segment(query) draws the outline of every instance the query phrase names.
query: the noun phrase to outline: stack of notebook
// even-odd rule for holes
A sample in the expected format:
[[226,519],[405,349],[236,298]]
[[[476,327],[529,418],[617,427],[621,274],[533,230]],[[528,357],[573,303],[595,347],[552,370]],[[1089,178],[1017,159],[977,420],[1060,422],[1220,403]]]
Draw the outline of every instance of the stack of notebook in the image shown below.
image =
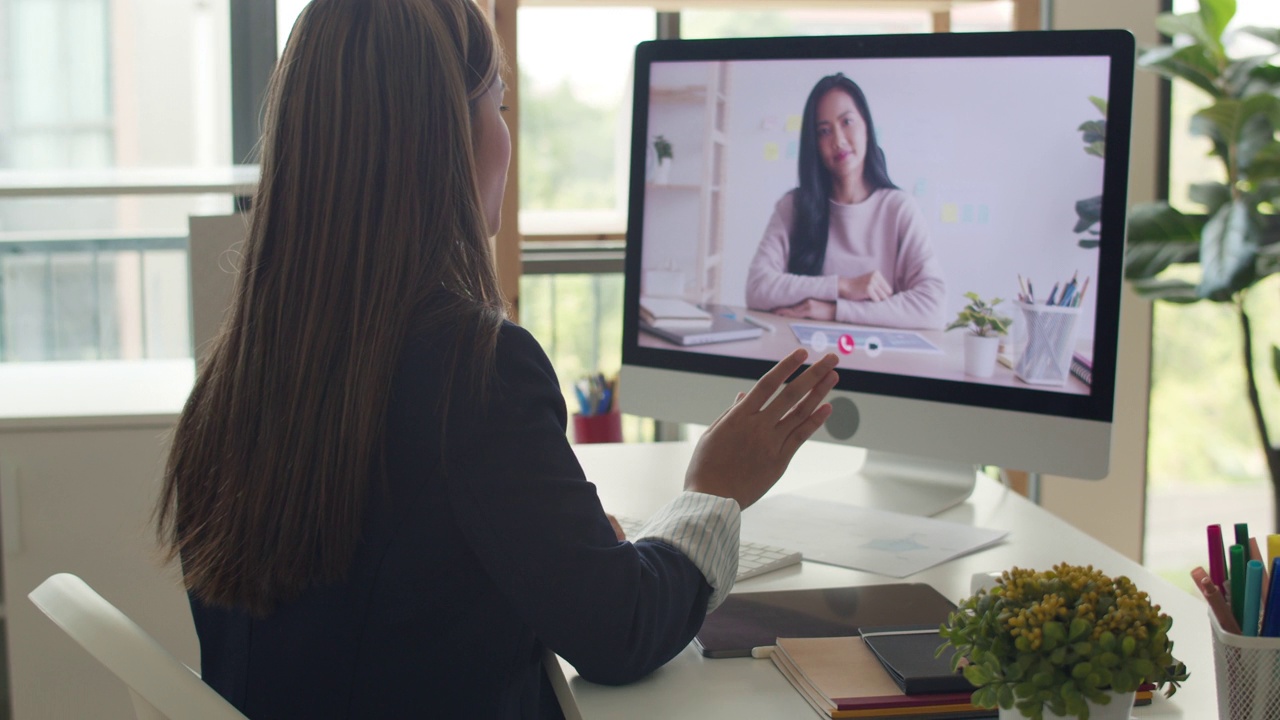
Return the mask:
[[[995,718],[998,710],[980,708],[971,704],[970,699],[973,689],[961,674],[950,671],[951,652],[935,653],[942,643],[937,627],[864,627],[859,636],[792,638],[778,638],[770,656],[775,665],[820,716],[832,718],[859,718],[865,720],[887,720],[901,718],[930,718],[939,720],[957,718]],[[1136,705],[1150,704],[1154,687],[1149,685],[1139,688]]]
[[[997,711],[978,708],[970,703],[971,689],[958,674],[960,682],[948,686],[945,681],[933,686],[954,688],[940,691],[907,693],[900,687],[899,680],[889,672],[861,636],[815,638],[778,638],[771,658],[782,673],[821,716],[833,718],[968,718],[995,717]],[[909,668],[905,680],[920,681],[924,676],[913,676]]]

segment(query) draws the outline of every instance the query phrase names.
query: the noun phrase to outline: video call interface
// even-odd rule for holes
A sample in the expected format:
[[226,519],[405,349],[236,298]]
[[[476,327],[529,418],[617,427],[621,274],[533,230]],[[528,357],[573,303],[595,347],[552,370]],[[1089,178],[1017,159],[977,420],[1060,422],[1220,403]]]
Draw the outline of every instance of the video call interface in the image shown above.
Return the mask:
[[[798,346],[840,354],[842,368],[1088,396],[1097,310],[1099,210],[1103,191],[1106,106],[1110,68],[1108,57],[887,58],[657,62],[650,65],[642,228],[638,346],[776,361]],[[990,307],[998,327],[989,340],[970,341],[962,313],[977,300]]]

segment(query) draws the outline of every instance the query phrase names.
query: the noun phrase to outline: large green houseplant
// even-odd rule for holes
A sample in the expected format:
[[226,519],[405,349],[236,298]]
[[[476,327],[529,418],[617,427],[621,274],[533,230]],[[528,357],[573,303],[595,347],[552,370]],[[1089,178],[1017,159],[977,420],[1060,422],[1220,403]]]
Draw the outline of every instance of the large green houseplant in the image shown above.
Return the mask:
[[[1135,206],[1129,215],[1125,273],[1137,292],[1151,299],[1174,303],[1215,302],[1232,306],[1240,325],[1247,396],[1263,447],[1273,490],[1280,497],[1280,451],[1271,438],[1258,390],[1259,370],[1255,353],[1253,325],[1244,300],[1258,282],[1280,269],[1280,223],[1276,214],[1280,201],[1280,143],[1276,136],[1280,123],[1280,68],[1273,63],[1276,51],[1239,58],[1227,55],[1222,34],[1236,12],[1236,0],[1201,0],[1197,13],[1160,15],[1156,27],[1174,42],[1142,52],[1138,65],[1168,77],[1184,80],[1208,94],[1212,104],[1192,116],[1190,133],[1211,140],[1212,154],[1222,163],[1224,180],[1196,183],[1189,188],[1189,197],[1206,208],[1204,215],[1183,213],[1163,202]],[[1280,29],[1249,27],[1240,30],[1280,48]],[[1275,526],[1280,529],[1280,506],[1277,502]]]

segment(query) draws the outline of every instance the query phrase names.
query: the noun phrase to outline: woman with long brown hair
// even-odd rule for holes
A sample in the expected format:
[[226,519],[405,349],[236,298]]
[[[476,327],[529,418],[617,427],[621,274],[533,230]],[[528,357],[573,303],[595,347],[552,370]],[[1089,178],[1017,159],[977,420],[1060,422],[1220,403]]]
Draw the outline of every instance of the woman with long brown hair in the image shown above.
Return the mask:
[[181,564],[200,641],[203,678],[250,717],[539,717],[559,714],[541,668],[544,647],[564,656],[588,679],[617,684],[641,677],[679,652],[734,583],[740,511],[762,495],[831,411],[821,400],[836,381],[831,355],[799,374],[803,351],[786,358],[732,405],[701,439],[687,473],[686,491],[653,517],[635,543],[618,538],[565,438],[565,406],[547,357],[528,333],[505,320],[487,240],[497,228],[511,144],[502,113],[501,58],[490,25],[472,0],[315,0],[298,19],[268,90],[259,182],[235,298],[177,426],[158,509],[160,539]]

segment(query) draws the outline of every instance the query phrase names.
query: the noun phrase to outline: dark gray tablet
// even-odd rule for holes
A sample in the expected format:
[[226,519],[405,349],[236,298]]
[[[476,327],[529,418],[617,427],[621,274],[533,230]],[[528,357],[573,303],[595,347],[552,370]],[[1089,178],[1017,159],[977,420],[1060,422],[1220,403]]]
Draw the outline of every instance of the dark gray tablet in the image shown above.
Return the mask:
[[777,637],[833,637],[858,635],[860,627],[899,625],[941,625],[957,606],[931,586],[920,582],[863,586],[731,594],[725,602],[707,617],[695,640],[703,655],[713,658],[750,657],[753,648],[774,645]]

